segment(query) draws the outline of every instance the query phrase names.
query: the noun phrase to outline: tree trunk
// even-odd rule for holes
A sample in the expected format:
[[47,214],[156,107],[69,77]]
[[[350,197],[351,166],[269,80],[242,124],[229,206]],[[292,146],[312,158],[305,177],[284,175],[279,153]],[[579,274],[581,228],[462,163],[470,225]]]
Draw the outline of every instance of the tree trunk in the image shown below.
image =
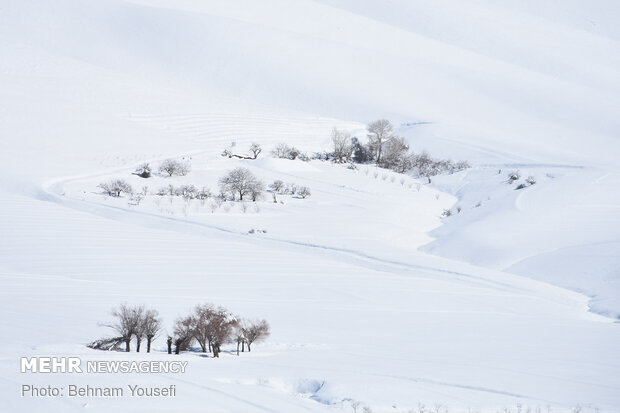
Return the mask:
[[141,342],[142,340],[138,338],[136,340],[136,352],[140,352],[141,344]]
[[173,338],[169,337],[168,336],[167,343],[168,354],[172,354],[172,339]]
[[239,357],[239,346],[240,342],[238,339],[237,344],[237,354]]
[[178,342],[176,343],[175,344],[175,354],[180,354],[180,343]]
[[251,343],[248,341],[247,345],[248,349],[248,352],[251,352],[251,348],[250,347]]
[[147,353],[150,353],[151,349],[151,347],[152,337],[147,337]]
[[211,352],[212,352],[212,349],[211,342],[209,339],[208,344],[208,351]]
[[242,352],[245,352],[245,340],[242,340]]
[[126,348],[126,352],[130,352],[130,346],[131,338],[125,340]]

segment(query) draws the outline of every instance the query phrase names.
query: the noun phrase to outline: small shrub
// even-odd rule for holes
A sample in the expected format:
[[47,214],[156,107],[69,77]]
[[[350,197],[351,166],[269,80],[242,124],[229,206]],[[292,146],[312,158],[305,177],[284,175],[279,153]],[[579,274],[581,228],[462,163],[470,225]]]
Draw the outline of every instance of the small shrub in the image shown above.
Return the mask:
[[520,190],[525,188],[528,186],[524,183],[522,183],[518,185],[515,189],[516,190]]
[[308,187],[304,186],[303,186],[298,189],[297,193],[300,197],[304,199],[311,195],[310,189]]
[[443,213],[442,211],[442,216],[445,217],[449,217],[453,215],[452,211],[449,209],[444,209]]
[[137,175],[143,178],[150,178],[151,176],[152,170],[149,164],[150,163],[144,163],[142,164],[136,168],[135,173]]
[[269,190],[270,188],[273,192],[280,193],[285,187],[285,183],[281,180],[276,180],[271,184],[269,186]]
[[537,183],[536,179],[532,176],[528,176],[525,181],[526,181],[527,184],[531,186]]
[[518,171],[512,171],[508,173],[508,183],[512,183],[520,179],[521,178],[520,171],[516,170]]
[[204,187],[196,193],[196,198],[200,200],[204,200],[212,197],[213,196],[211,192],[208,188]]

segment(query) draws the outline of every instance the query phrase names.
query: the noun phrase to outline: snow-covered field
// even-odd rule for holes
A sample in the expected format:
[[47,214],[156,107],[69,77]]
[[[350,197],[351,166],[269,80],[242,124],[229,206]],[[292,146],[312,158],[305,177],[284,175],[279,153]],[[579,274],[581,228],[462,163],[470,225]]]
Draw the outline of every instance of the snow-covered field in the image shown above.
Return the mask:
[[[6,412],[129,411],[209,411],[240,412],[352,411],[352,399],[376,412],[431,412],[500,411],[620,411],[620,173],[617,161],[620,151],[620,8],[614,0],[518,1],[260,1],[137,0],[129,1],[0,1],[0,398]],[[165,353],[165,333],[156,340],[152,354],[90,351],[84,344],[110,333],[98,323],[110,321],[110,309],[124,302],[158,308],[169,334],[175,318],[186,315],[197,303],[214,302],[242,315],[268,319],[273,335],[237,358],[230,343],[219,360],[192,351],[172,357]],[[267,153],[282,141],[309,152],[329,149],[331,127],[340,127],[365,141],[365,123],[380,117],[391,118],[416,152],[425,148],[438,157],[470,160],[472,169],[427,181],[361,164],[356,170],[327,162],[274,159]],[[154,194],[161,186],[191,184],[216,192],[219,177],[242,165],[268,183],[277,179],[311,188],[310,198],[266,194],[259,202],[217,204]],[[20,374],[20,356],[80,356],[84,360],[188,360],[185,374]],[[23,384],[66,387],[71,384],[100,386],[177,386],[174,398],[21,398]],[[166,158],[189,159],[193,170],[184,177],[139,178],[131,173],[143,161],[156,165]],[[148,194],[141,202],[102,196],[98,183],[121,177]],[[255,141],[265,148],[256,161],[220,156],[231,144],[241,154]],[[506,175],[515,170],[536,178],[537,184],[517,191]],[[441,218],[447,208],[455,214]]]

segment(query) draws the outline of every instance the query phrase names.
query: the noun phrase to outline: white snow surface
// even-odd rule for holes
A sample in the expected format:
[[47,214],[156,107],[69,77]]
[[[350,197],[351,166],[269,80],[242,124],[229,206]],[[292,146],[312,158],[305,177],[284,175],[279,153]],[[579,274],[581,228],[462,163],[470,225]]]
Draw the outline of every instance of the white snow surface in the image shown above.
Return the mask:
[[[351,399],[378,412],[406,412],[422,403],[440,411],[516,411],[516,405],[560,411],[620,411],[620,168],[617,161],[620,154],[620,8],[614,0],[283,1],[115,0],[2,0],[0,8],[0,377],[3,412],[131,411],[253,412],[352,411]],[[110,309],[124,302],[158,308],[167,330],[198,303],[215,302],[243,316],[267,318],[273,336],[237,358],[230,344],[218,360],[191,351],[175,357],[165,354],[165,333],[155,341],[153,354],[99,352],[84,345],[110,333],[97,323],[110,321]],[[330,128],[340,127],[365,140],[364,124],[379,117],[391,118],[416,152],[426,149],[436,157],[470,160],[471,170],[434,178],[431,183],[365,165],[355,170],[321,161],[302,162],[270,158],[268,152],[282,141],[309,152],[329,149]],[[284,195],[255,202],[229,202],[220,206],[151,194],[166,185],[192,184],[216,191],[218,178],[234,167],[245,166],[268,183],[276,179],[311,187],[309,199]],[[188,360],[186,374],[84,375],[19,373],[20,356],[78,356],[86,360]],[[21,398],[21,385],[177,386],[176,398]],[[143,161],[155,165],[169,157],[191,159],[192,171],[184,177],[142,179],[130,173]],[[151,193],[138,205],[101,195],[98,183],[117,177]],[[233,150],[244,154],[252,141],[266,148],[257,160],[230,159],[219,155],[234,142]],[[523,177],[515,184],[506,183],[507,172],[518,170]],[[536,185],[514,190],[529,175],[536,177]],[[456,213],[441,219],[446,208]]]

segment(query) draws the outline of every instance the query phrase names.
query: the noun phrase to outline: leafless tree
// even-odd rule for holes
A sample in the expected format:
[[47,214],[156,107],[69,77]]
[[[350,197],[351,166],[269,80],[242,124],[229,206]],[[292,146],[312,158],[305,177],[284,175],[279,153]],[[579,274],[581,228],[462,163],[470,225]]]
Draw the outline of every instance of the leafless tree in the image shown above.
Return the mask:
[[241,327],[244,339],[244,341],[247,345],[249,351],[251,351],[251,345],[255,342],[261,341],[267,338],[270,334],[270,327],[266,320],[247,320],[242,322],[242,327]]
[[333,151],[332,155],[334,162],[342,163],[351,161],[352,154],[354,149],[351,143],[351,137],[349,131],[342,131],[333,127],[331,137],[333,147]]
[[210,316],[208,324],[209,337],[209,341],[211,345],[211,349],[213,353],[213,357],[219,357],[221,350],[221,345],[230,342],[234,328],[238,322],[237,317],[227,310],[221,307],[217,307],[213,313]]
[[142,342],[146,335],[144,320],[144,316],[145,312],[144,306],[138,306],[132,308],[133,313],[133,317],[134,317],[136,321],[136,325],[134,331],[134,335],[136,338],[136,352],[140,352]]
[[188,174],[190,170],[190,166],[188,162],[183,162],[172,159],[166,159],[159,165],[158,171],[163,174],[168,174],[168,176],[178,175],[179,176],[184,176]]
[[133,194],[133,189],[129,183],[124,180],[120,179],[109,180],[107,183],[102,183],[97,186],[102,189],[104,193],[110,196],[116,197],[120,197],[122,193],[129,194]]
[[290,146],[284,143],[281,143],[276,146],[276,148],[270,153],[277,158],[289,159],[290,160],[295,160],[302,153],[297,148]]
[[369,143],[368,146],[371,152],[374,156],[374,160],[379,164],[381,163],[382,159],[383,146],[393,135],[393,126],[387,119],[381,119],[371,123],[367,126]]
[[239,200],[243,200],[244,196],[250,196],[253,201],[257,200],[264,190],[264,183],[260,180],[250,171],[247,168],[239,167],[227,172],[229,173],[219,180],[220,190],[225,194],[229,194],[233,201],[238,195]]
[[393,170],[400,173],[405,172],[412,167],[412,163],[408,158],[409,146],[402,137],[394,135],[395,136],[390,137],[384,145],[383,156],[382,160],[378,163],[379,165]]
[[121,304],[118,309],[113,309],[112,314],[116,319],[114,323],[107,325],[116,331],[125,343],[126,347],[125,351],[130,353],[130,343],[133,336],[135,335],[140,323],[141,311],[143,311],[143,307],[130,307],[126,304]]
[[152,341],[158,335],[161,330],[162,326],[162,322],[161,318],[159,318],[157,310],[145,310],[142,320],[142,329],[146,338],[147,342],[147,353],[150,353]]
[[174,336],[175,354],[180,354],[180,352],[189,348],[194,338],[193,334],[193,330],[194,322],[192,316],[183,318],[177,320],[174,327]]
[[309,188],[305,186],[301,186],[297,191],[297,193],[301,198],[305,198],[304,199],[311,195],[311,192]]
[[209,351],[212,352],[214,357],[218,357],[221,350],[221,345],[230,341],[234,330],[238,323],[237,318],[229,311],[222,307],[217,307],[212,304],[204,304],[196,307],[192,318],[193,324],[192,330],[193,336],[198,342],[203,352]]
[[285,185],[285,183],[281,180],[276,180],[271,184],[269,185],[269,189],[270,189],[274,192],[279,193],[284,189]]
[[192,319],[193,323],[192,330],[192,334],[199,344],[203,353],[204,352],[211,351],[211,346],[209,340],[209,321],[213,312],[215,311],[212,304],[196,305]]
[[259,144],[255,143],[252,143],[250,147],[250,152],[252,152],[253,158],[253,159],[257,159],[258,155],[262,152],[262,148]]

